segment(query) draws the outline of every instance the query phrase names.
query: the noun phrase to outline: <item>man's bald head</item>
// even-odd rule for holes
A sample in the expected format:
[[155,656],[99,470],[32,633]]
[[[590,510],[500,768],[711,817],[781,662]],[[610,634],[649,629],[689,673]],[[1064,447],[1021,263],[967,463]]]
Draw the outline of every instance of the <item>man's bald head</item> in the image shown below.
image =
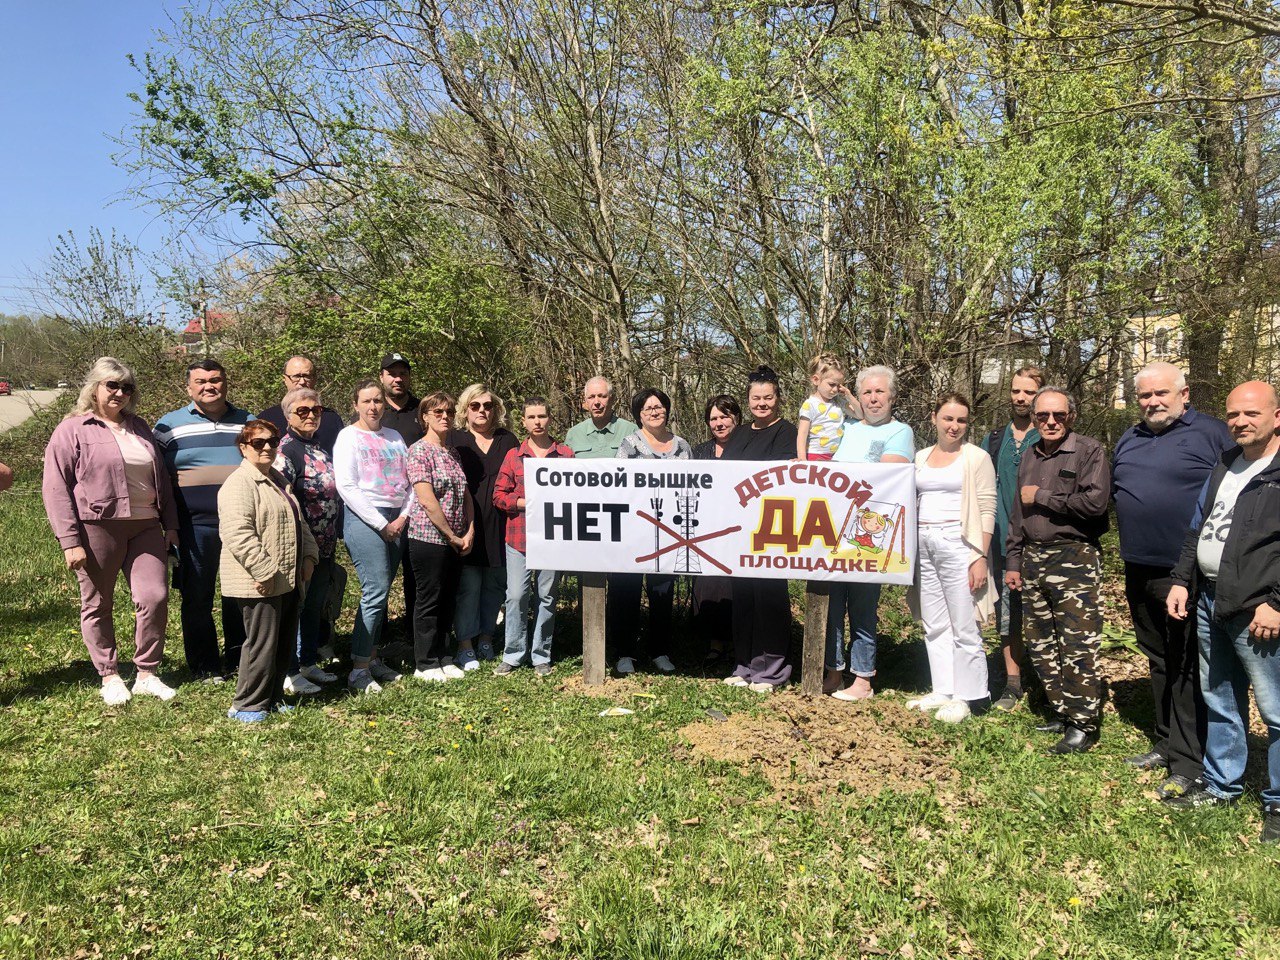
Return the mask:
[[1255,459],[1274,451],[1277,441],[1277,432],[1280,428],[1280,413],[1277,409],[1277,395],[1273,386],[1263,381],[1248,381],[1237,386],[1228,396],[1226,405],[1227,421],[1233,437],[1244,450],[1246,458]]
[[317,376],[315,364],[310,358],[299,355],[291,357],[286,363],[283,372],[283,379],[286,391],[303,388],[308,389],[315,389]]

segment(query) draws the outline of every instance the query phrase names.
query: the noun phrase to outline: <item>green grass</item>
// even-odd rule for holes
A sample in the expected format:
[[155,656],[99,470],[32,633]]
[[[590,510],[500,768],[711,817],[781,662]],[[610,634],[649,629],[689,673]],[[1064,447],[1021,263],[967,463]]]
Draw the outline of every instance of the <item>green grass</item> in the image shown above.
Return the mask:
[[[541,684],[527,670],[503,681],[483,675],[440,687],[405,684],[363,701],[336,696],[250,729],[224,719],[230,689],[184,684],[174,703],[140,702],[112,711],[102,705],[79,636],[77,595],[44,519],[34,484],[27,482],[0,502],[0,957],[345,958],[823,958],[889,955],[924,957],[1277,957],[1280,903],[1276,853],[1257,848],[1258,804],[1176,818],[1151,800],[1151,782],[1125,768],[1120,759],[1144,746],[1141,717],[1109,716],[1101,747],[1085,757],[1050,760],[1029,712],[987,718],[936,734],[961,779],[946,792],[875,793],[869,783],[809,801],[781,801],[764,775],[690,755],[678,731],[713,707],[728,713],[765,709],[754,696],[699,678],[653,678],[635,717],[598,718],[610,700],[581,695],[569,660]],[[923,679],[919,644],[887,642],[881,659],[896,684]],[[177,628],[171,626],[166,676],[185,680]],[[121,591],[117,626],[128,637],[129,604]],[[898,613],[889,613],[886,633],[905,633]],[[876,703],[888,715],[900,702],[888,695]]]

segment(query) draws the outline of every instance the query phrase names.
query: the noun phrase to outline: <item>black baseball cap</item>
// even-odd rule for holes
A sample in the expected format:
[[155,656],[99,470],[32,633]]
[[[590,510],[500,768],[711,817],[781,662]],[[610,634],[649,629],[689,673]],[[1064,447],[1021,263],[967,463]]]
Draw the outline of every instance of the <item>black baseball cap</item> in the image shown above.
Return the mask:
[[386,370],[391,366],[398,363],[402,364],[411,369],[411,365],[407,358],[398,352],[391,352],[384,356],[381,363],[381,369]]

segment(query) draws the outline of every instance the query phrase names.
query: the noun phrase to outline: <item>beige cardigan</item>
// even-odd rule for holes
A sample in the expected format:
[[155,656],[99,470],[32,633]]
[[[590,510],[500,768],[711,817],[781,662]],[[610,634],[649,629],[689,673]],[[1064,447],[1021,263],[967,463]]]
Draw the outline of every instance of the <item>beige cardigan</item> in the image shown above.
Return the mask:
[[[994,465],[986,452],[976,445],[967,442],[960,447],[963,472],[961,519],[961,537],[970,550],[970,563],[979,558],[987,558],[987,552],[983,548],[984,535],[994,532],[997,506],[997,489]],[[993,618],[998,593],[989,571],[985,585],[974,594],[975,615],[979,625],[984,625]],[[919,577],[917,572],[916,583],[909,592],[908,597],[913,616],[920,617],[918,590]],[[917,452],[915,462],[917,470],[926,464],[934,446],[930,446]]]
[[[221,593],[225,596],[239,598],[258,598],[257,582],[269,582],[266,596],[284,595],[299,586],[300,568],[303,561],[317,562],[319,558],[317,545],[292,492],[280,474],[273,469],[270,478],[245,460],[221,486],[218,496],[219,528],[222,545],[220,560]],[[296,514],[285,501],[286,496],[297,508]]]

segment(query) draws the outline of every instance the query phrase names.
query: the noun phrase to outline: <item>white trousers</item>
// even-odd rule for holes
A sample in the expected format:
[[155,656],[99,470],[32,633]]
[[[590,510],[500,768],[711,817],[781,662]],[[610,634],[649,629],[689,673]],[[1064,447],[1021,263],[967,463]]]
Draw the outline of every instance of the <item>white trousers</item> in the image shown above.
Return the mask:
[[931,674],[933,692],[966,701],[980,700],[989,696],[986,658],[976,617],[973,596],[969,588],[970,549],[962,540],[960,523],[940,525],[920,525],[919,532],[920,607]]

